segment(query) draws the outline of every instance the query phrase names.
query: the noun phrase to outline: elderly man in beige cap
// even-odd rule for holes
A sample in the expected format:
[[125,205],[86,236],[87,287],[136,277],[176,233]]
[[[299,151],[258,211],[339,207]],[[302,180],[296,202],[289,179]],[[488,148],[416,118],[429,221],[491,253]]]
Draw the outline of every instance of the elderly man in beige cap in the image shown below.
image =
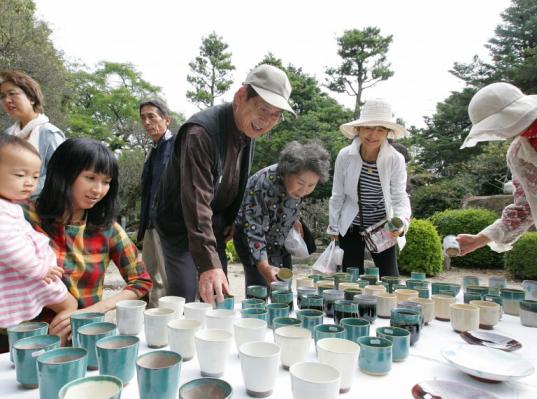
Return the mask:
[[291,85],[285,73],[276,67],[268,65],[259,65],[248,74],[243,84],[234,95],[233,102],[214,106],[194,115],[182,125],[178,132],[171,158],[163,174],[155,203],[154,215],[163,250],[168,281],[168,295],[182,296],[189,302],[195,300],[199,285],[199,296],[206,302],[223,301],[223,295],[229,293],[225,244],[232,236],[232,226],[242,200],[249,172],[252,140],[268,132],[278,124],[284,111],[294,113],[288,101],[291,93]]

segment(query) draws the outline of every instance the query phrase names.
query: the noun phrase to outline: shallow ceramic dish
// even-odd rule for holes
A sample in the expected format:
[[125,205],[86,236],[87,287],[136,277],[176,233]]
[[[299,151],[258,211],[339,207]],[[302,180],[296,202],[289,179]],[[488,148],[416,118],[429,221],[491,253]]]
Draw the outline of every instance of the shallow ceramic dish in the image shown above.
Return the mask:
[[480,346],[461,344],[451,345],[441,350],[441,354],[450,364],[473,377],[485,382],[490,381],[506,381],[531,375],[534,371],[534,366],[524,358],[519,355]]
[[480,389],[475,388],[458,382],[441,380],[431,380],[418,383],[412,389],[412,394],[415,399],[493,399],[497,399],[497,397]]
[[472,331],[466,331],[461,333],[460,336],[467,342],[471,344],[478,345],[486,346],[492,348],[499,349],[508,352],[514,351],[520,349],[523,345],[518,341],[513,339],[499,334],[488,332],[474,330]]
[[226,381],[215,378],[206,377],[192,380],[182,385],[179,391],[179,399],[196,399],[200,398],[213,399],[228,399],[232,397],[232,388]]

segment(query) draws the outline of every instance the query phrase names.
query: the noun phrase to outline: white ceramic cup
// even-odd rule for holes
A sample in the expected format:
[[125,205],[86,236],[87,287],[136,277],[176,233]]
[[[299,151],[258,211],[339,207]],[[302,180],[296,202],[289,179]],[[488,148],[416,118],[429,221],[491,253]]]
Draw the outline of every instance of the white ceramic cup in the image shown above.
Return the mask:
[[173,309],[161,308],[154,308],[144,311],[144,328],[147,345],[151,348],[161,348],[168,345],[168,331],[167,327],[168,323],[175,318],[175,312]]
[[180,318],[183,314],[184,307],[185,303],[185,298],[178,296],[166,296],[159,298],[158,303],[159,308],[163,308],[174,309],[175,313],[174,319]]
[[386,288],[382,285],[369,285],[364,287],[363,291],[365,295],[375,295],[379,293],[384,293],[386,292]]
[[116,306],[116,321],[119,334],[124,335],[138,335],[142,330],[144,317],[143,313],[146,307],[146,302],[139,300],[125,300],[117,302]]
[[450,307],[451,324],[453,329],[457,332],[470,331],[479,329],[479,307],[469,304],[451,304]]
[[278,371],[278,367],[280,352],[280,347],[274,343],[253,341],[240,345],[239,352],[242,372],[245,385],[248,395],[259,398],[267,397],[271,395],[274,388]]
[[312,338],[311,332],[306,328],[291,326],[277,328],[274,332],[274,339],[276,344],[280,346],[281,350],[281,362],[284,368],[289,368],[295,363],[304,361],[309,353],[310,346]]
[[210,329],[196,331],[195,338],[196,351],[202,376],[220,378],[224,373],[229,359],[229,355],[232,341],[232,333],[226,330]]
[[233,323],[235,319],[235,313],[233,310],[223,309],[213,309],[206,312],[205,317],[206,324],[206,328],[211,329],[220,329],[228,331],[233,333]]
[[451,316],[450,313],[450,305],[455,303],[456,298],[448,295],[440,294],[436,294],[431,296],[431,298],[434,302],[435,318],[442,321],[449,321]]
[[339,371],[335,368],[326,364],[311,362],[299,362],[290,367],[291,384],[293,399],[334,399],[338,398],[341,377]]
[[200,321],[202,329],[205,327],[205,316],[206,312],[212,309],[211,304],[202,302],[189,302],[184,305],[184,319],[191,319]]
[[296,286],[297,288],[302,287],[315,287],[315,283],[313,279],[309,278],[305,277],[307,278],[302,278],[296,279]]
[[384,292],[380,292],[375,294],[377,298],[377,315],[382,318],[391,318],[391,310],[397,306],[397,298],[395,294],[388,293]]
[[397,303],[406,302],[404,301],[409,301],[413,298],[417,298],[419,295],[418,291],[410,289],[398,289],[394,291],[394,292],[397,298]]
[[317,355],[319,362],[326,364],[335,368],[341,373],[341,379],[339,393],[347,393],[351,388],[355,373],[356,373],[358,364],[358,356],[360,348],[358,344],[349,340],[337,338],[325,338],[317,341]]
[[420,304],[422,307],[422,314],[424,319],[424,323],[427,324],[431,321],[432,321],[435,315],[435,303],[432,299],[426,298],[421,298],[417,297],[419,298],[412,298],[411,297],[410,302],[414,302]]
[[499,321],[501,317],[501,306],[495,302],[489,301],[471,300],[470,304],[479,307],[479,327],[483,329],[492,329]]
[[169,322],[167,326],[168,330],[168,338],[170,350],[182,355],[183,361],[187,361],[192,359],[195,353],[195,348],[194,335],[201,328],[201,324],[198,320],[180,319],[176,319]]
[[245,343],[255,341],[265,341],[267,325],[267,323],[265,320],[250,318],[241,318],[235,320],[233,324],[234,330],[234,336],[237,350]]

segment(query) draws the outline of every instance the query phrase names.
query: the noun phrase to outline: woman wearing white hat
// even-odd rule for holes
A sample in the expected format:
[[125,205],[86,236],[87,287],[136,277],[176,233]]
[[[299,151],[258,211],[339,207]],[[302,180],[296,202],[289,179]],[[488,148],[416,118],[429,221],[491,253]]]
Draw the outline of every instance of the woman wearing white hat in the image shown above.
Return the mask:
[[524,95],[521,90],[509,83],[492,83],[479,90],[474,96],[470,102],[468,110],[470,119],[473,125],[461,148],[471,147],[482,141],[501,140],[514,138],[507,152],[507,164],[512,173],[515,190],[513,204],[507,206],[499,219],[476,235],[461,234],[457,236],[462,256],[488,244],[493,251],[501,252],[510,250],[514,242],[530,227],[534,224],[534,218],[537,213],[537,95]]
[[[393,238],[399,237],[398,242],[401,250],[405,242],[403,235],[407,230],[411,213],[410,203],[406,190],[407,175],[404,157],[388,143],[388,138],[400,138],[406,136],[407,132],[404,127],[396,123],[389,103],[380,99],[365,102],[359,119],[339,126],[341,131],[346,137],[353,139],[351,144],[340,151],[336,160],[334,173],[332,193],[329,203],[329,226],[327,230],[332,239],[338,239],[341,247],[344,251],[343,270],[349,267],[359,267],[363,273],[365,242],[359,232],[387,218],[399,217],[403,222],[403,230],[392,234]],[[372,254],[375,264],[380,270],[380,275],[398,275],[395,245],[381,252]]]

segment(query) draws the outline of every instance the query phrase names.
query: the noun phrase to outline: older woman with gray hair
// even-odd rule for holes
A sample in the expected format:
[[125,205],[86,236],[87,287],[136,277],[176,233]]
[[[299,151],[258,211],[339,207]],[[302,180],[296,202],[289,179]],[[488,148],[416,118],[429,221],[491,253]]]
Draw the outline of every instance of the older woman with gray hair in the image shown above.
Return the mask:
[[276,280],[276,275],[280,267],[292,268],[291,256],[284,247],[284,241],[292,227],[303,234],[302,226],[299,220],[300,207],[303,198],[313,192],[318,182],[324,183],[329,179],[330,156],[327,150],[317,142],[300,143],[292,140],[281,152],[278,163],[264,168],[249,178],[242,204],[235,222],[234,242],[236,251],[244,266],[246,285],[267,285]]

